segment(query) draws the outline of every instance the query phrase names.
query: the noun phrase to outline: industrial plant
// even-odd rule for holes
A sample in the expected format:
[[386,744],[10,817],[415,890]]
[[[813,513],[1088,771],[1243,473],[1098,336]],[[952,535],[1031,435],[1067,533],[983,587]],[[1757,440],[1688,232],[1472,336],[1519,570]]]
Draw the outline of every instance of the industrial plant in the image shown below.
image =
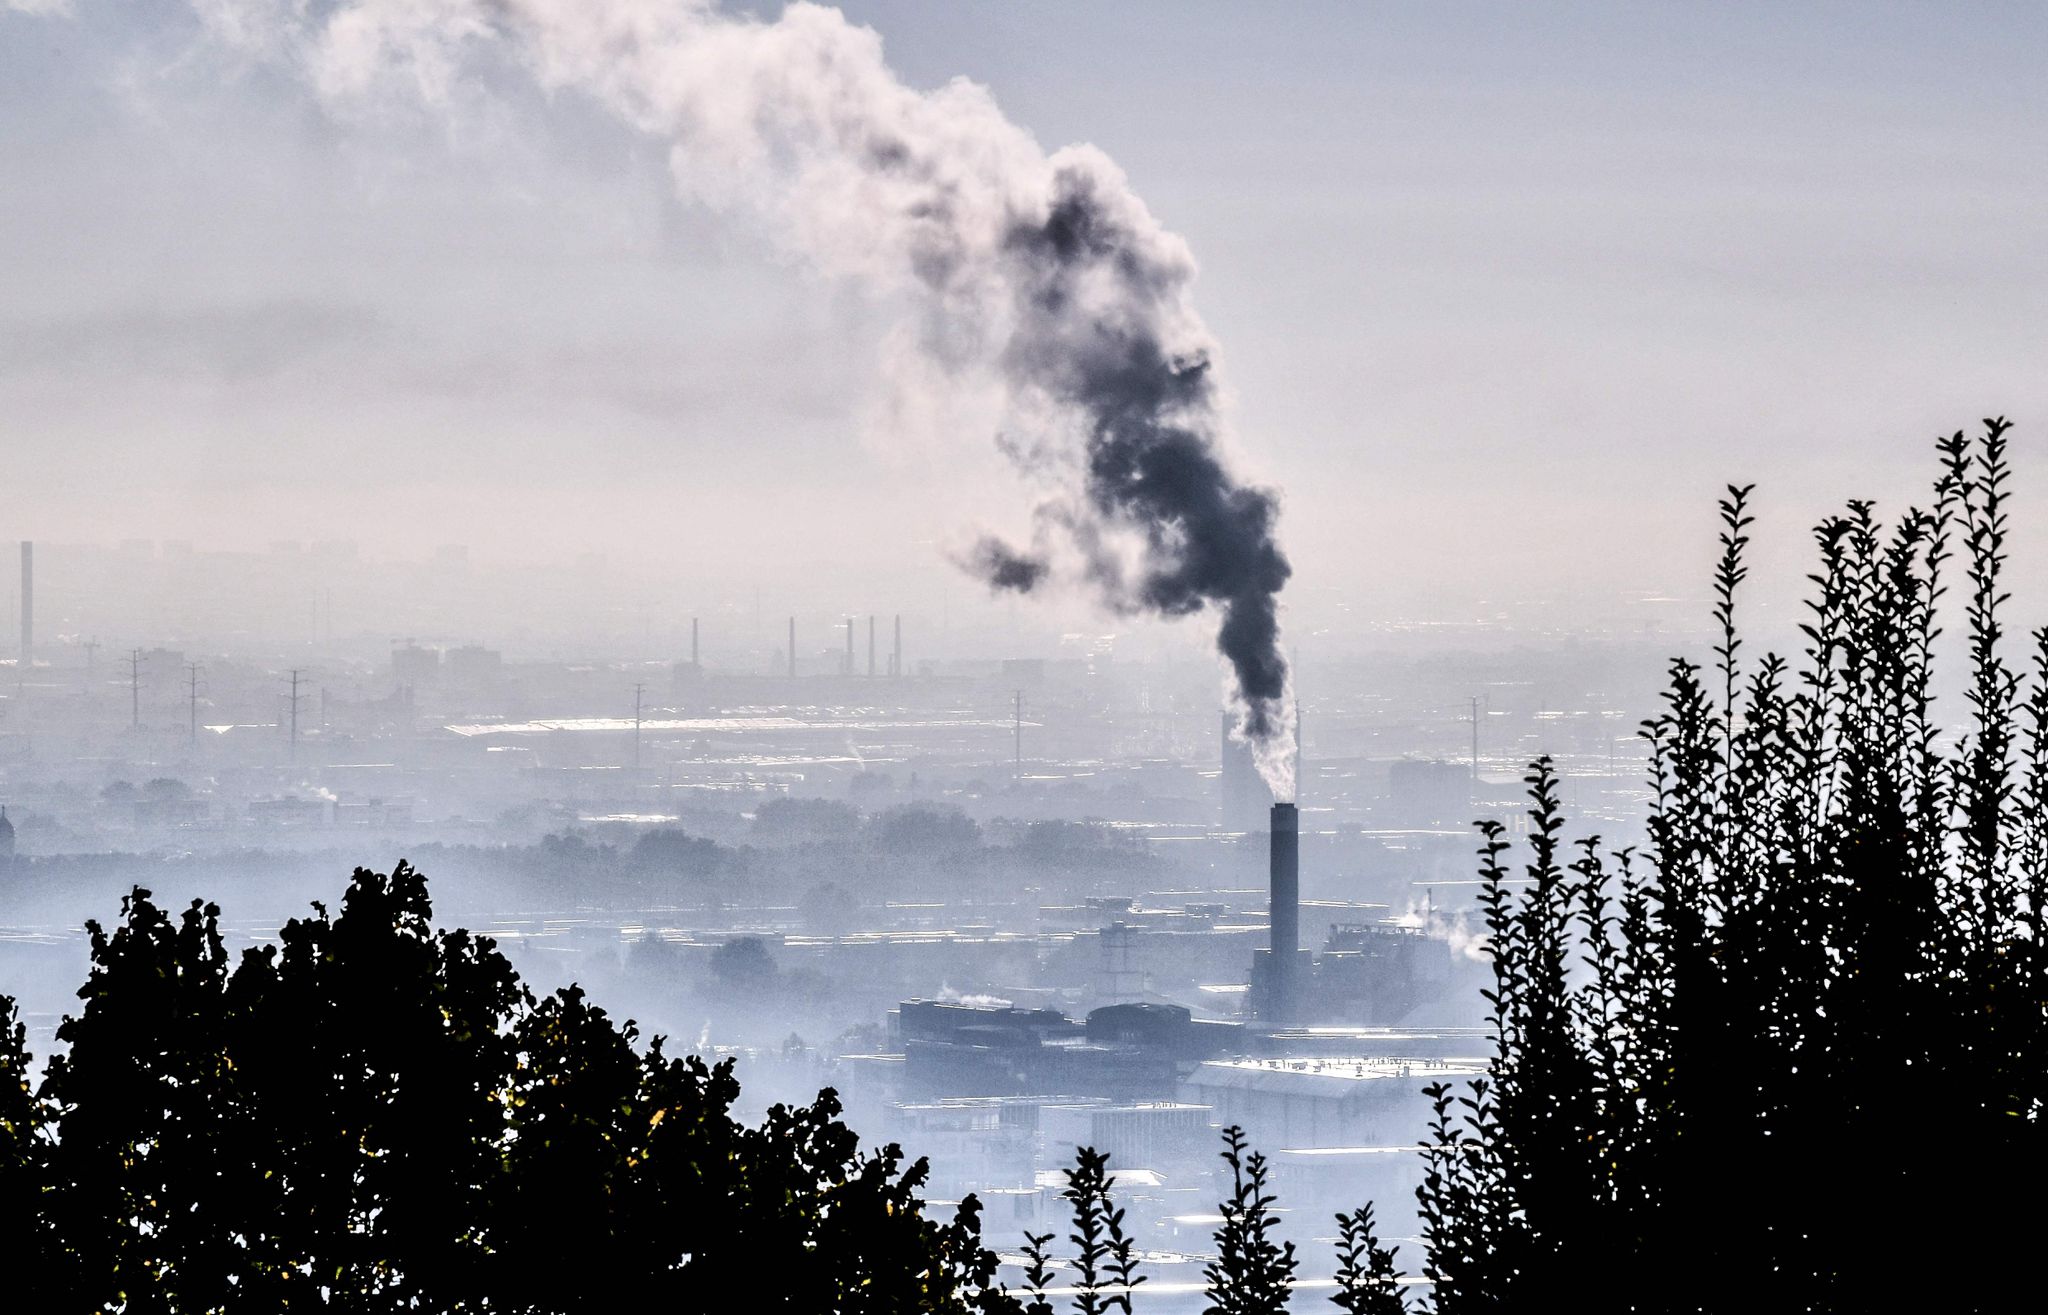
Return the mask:
[[[0,689],[0,971],[47,1046],[86,951],[79,927],[133,887],[220,900],[249,937],[304,907],[365,857],[407,857],[430,875],[440,917],[493,936],[535,980],[580,982],[609,1009],[709,1055],[737,1057],[750,1108],[837,1089],[856,1129],[929,1155],[938,1199],[977,1195],[999,1246],[1052,1225],[1075,1146],[1110,1149],[1148,1236],[1197,1247],[1215,1186],[1215,1132],[1232,1123],[1252,1132],[1294,1201],[1302,1247],[1327,1246],[1323,1204],[1369,1191],[1397,1213],[1413,1185],[1428,1083],[1477,1072],[1487,1052],[1472,868],[1474,817],[1515,815],[1519,760],[1532,744],[1568,742],[1581,806],[1626,818],[1638,762],[1615,705],[1633,691],[1570,695],[1578,668],[1532,687],[1527,656],[1444,655],[1432,637],[1387,631],[1369,662],[1302,668],[1290,756],[1297,797],[1276,800],[1203,663],[1124,653],[1114,634],[1015,641],[911,609],[760,618],[734,607],[672,617],[662,639],[593,627],[579,655],[561,641],[366,633],[347,620],[403,572],[330,548],[237,556],[166,547],[22,547],[19,642]],[[123,624],[162,596],[200,588],[199,614],[283,587],[320,600],[307,634],[225,641]],[[499,586],[488,571],[445,556],[423,566],[486,598]],[[586,607],[634,586],[582,572]],[[59,619],[54,640],[35,641],[37,607]]]

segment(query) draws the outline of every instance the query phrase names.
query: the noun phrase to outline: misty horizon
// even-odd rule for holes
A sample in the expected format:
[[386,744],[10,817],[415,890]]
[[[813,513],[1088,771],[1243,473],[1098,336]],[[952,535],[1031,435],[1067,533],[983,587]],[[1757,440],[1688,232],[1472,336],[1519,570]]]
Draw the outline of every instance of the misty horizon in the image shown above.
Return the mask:
[[[2003,1203],[2048,1145],[2048,520],[2043,508],[2048,14],[2023,6],[1132,4],[774,0],[0,0],[0,1241],[23,1309],[596,1311],[760,1305],[824,1315],[1300,1315],[1452,1315],[1574,1302],[1589,1311],[1987,1309],[1977,1278],[2027,1279],[2030,1216]],[[1949,1151],[1885,1154],[1908,1125]]]
[[[2017,131],[1969,132],[1969,115],[2040,115],[2032,93],[1993,71],[2025,43],[1967,52],[1997,100],[1907,92],[1894,72],[1973,38],[1917,26],[1911,8],[1838,44],[1821,13],[1783,24],[1737,9],[1714,32],[1726,84],[1687,77],[1652,11],[1607,32],[1608,72],[1575,53],[1567,22],[1519,57],[1457,16],[1350,23],[1312,7],[1262,31],[1234,65],[1221,12],[1191,10],[1167,60],[1138,62],[1144,114],[1099,93],[1067,96],[1051,67],[999,53],[1060,33],[1098,60],[1149,35],[1130,17],[980,12],[1008,41],[969,39],[969,20],[892,24],[884,6],[855,11],[914,88],[967,73],[1040,142],[1093,141],[1125,167],[1162,221],[1189,236],[1230,379],[1232,422],[1247,470],[1281,490],[1295,610],[1344,600],[1442,620],[1504,593],[1694,593],[1718,487],[1754,480],[1786,561],[1835,495],[1829,453],[1858,451],[1866,494],[1894,506],[1910,497],[1927,437],[1985,409],[1983,379],[2008,413],[2029,414],[2022,368],[2042,321],[2025,283],[1986,284],[1985,261],[1924,215],[1944,176],[1966,183],[1985,224],[2033,197]],[[596,554],[664,579],[675,559],[740,561],[771,596],[819,578],[912,594],[940,586],[975,525],[1024,527],[990,431],[879,423],[875,342],[890,312],[773,255],[759,235],[674,197],[662,160],[574,96],[540,104],[511,85],[454,127],[399,101],[341,114],[258,65],[229,58],[176,9],[145,27],[83,2],[66,17],[1,10],[10,300],[0,363],[14,434],[0,521],[10,540],[182,539],[233,546],[416,533],[499,560]],[[1425,68],[1452,41],[1498,75],[1487,98],[1453,108],[1418,75],[1371,76],[1382,62]],[[1807,93],[1773,101],[1781,131],[1719,106],[1809,48]],[[1580,533],[1524,542],[1524,518],[1635,543],[1628,555],[1586,551]],[[1565,91],[1577,84],[1629,106],[1629,129],[1586,118]],[[1801,149],[1830,184],[1827,206],[1798,206]],[[1642,496],[1593,509],[1584,490],[1617,482]],[[1166,126],[1184,118],[1212,148],[1204,159]],[[1544,200],[1505,209],[1485,191],[1513,186]],[[1698,169],[1678,172],[1666,136],[1681,132]],[[1599,198],[1590,230],[1571,222],[1573,197]],[[1255,194],[1216,195],[1231,178],[1260,180]],[[1282,215],[1308,239],[1270,240]]]

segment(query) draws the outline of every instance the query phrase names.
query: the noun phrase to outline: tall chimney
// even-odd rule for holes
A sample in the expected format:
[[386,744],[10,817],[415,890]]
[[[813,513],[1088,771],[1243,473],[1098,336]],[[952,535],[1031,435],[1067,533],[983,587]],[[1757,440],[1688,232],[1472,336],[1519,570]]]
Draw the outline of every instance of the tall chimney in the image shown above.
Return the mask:
[[25,678],[32,669],[34,648],[33,607],[33,541],[21,541],[20,548],[21,587],[20,594],[21,609],[20,620],[20,650],[18,674]]
[[790,616],[788,624],[788,674],[792,679],[797,675],[796,634],[795,616]]
[[1273,804],[1270,815],[1269,916],[1273,1020],[1286,1024],[1295,1021],[1296,977],[1299,942],[1299,846],[1297,805],[1288,801]]
[[698,618],[692,617],[692,626],[691,667],[696,668],[700,666],[699,651],[699,623]]

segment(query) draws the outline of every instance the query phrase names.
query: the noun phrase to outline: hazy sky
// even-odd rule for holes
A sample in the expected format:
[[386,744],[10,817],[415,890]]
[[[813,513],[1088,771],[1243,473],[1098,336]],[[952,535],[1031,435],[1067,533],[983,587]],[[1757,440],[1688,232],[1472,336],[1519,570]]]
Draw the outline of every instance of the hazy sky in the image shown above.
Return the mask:
[[[1543,591],[1569,610],[1603,608],[1621,590],[1700,592],[1720,484],[1753,479],[1790,563],[1804,524],[1843,496],[1916,496],[1932,469],[1931,436],[1998,411],[2018,417],[2024,516],[2048,478],[2048,185],[2048,26],[2034,7],[1062,4],[1042,3],[853,4],[913,87],[972,77],[1046,147],[1087,140],[1108,151],[1201,263],[1198,304],[1219,339],[1245,468],[1284,489],[1294,624],[1310,631],[1350,607],[1462,618],[1484,601]],[[10,12],[0,3],[0,536],[62,541],[177,538],[224,546],[352,536],[372,555],[417,556],[454,541],[487,560],[597,551],[683,582],[890,610],[942,588],[967,596],[941,549],[979,521],[1014,527],[1030,504],[983,432],[892,441],[873,432],[881,311],[727,219],[677,200],[664,150],[580,99],[502,87],[487,111],[445,120],[402,109],[337,117],[288,72],[227,60],[179,5],[76,0],[67,16]]]

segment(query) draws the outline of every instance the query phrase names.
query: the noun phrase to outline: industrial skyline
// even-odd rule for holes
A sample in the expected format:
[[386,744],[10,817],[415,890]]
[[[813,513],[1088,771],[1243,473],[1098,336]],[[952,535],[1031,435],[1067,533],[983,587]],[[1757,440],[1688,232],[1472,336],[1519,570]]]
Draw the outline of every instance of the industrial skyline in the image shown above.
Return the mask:
[[[1473,5],[667,0],[0,0],[0,534],[17,558],[0,582],[0,1131],[0,1298],[62,1310],[278,1301],[473,1310],[716,1305],[730,1285],[787,1310],[1240,1312],[1518,1309],[1553,1301],[1738,1309],[2025,1269],[2025,1219],[1891,1218],[1899,1201],[1975,1209],[2039,1147],[2048,921],[2048,531],[2027,428],[2048,411],[2046,10],[1992,5]],[[1967,1154],[1872,1154],[1921,1114]],[[1872,1235],[1926,1249],[1919,1267],[1862,1262]]]

